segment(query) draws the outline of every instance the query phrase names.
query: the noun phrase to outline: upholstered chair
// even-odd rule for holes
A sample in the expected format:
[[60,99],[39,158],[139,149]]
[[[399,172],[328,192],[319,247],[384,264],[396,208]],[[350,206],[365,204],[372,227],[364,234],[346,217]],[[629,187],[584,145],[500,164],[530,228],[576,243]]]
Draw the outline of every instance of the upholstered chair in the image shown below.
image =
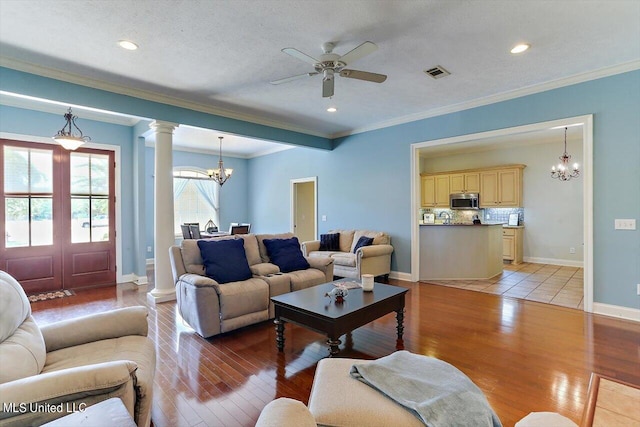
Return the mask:
[[68,320],[39,327],[32,316],[30,303],[20,284],[6,272],[0,270],[0,398],[2,405],[0,416],[0,426],[40,425],[69,413],[113,397],[120,398],[138,426],[150,426],[152,393],[156,359],[154,344],[148,337],[147,311],[145,307],[130,307]]

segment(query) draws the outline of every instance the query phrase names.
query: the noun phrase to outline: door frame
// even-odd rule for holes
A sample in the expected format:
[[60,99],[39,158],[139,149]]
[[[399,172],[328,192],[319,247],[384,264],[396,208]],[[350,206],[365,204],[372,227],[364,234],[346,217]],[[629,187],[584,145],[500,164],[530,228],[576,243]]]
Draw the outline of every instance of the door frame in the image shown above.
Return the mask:
[[[115,194],[116,198],[115,215],[116,226],[115,230],[116,234],[115,240],[116,260],[116,284],[134,280],[130,277],[124,277],[122,270],[122,218],[121,176],[120,172],[121,158],[121,147],[116,145],[90,142],[82,146],[86,148],[96,149],[114,152],[115,168]],[[0,132],[0,138],[6,139],[10,139],[27,142],[52,144],[52,139],[47,137],[19,134],[4,132]]]
[[314,192],[314,238],[317,239],[318,237],[318,203],[317,176],[313,176],[315,177],[310,177],[294,179],[290,179],[290,232],[295,233],[296,202],[296,186],[297,184],[313,182]]
[[581,169],[581,176],[583,188],[583,259],[584,277],[583,282],[584,312],[593,312],[593,290],[594,286],[593,279],[593,114],[584,115],[518,126],[483,132],[427,141],[411,144],[410,177],[411,199],[411,281],[418,281],[419,271],[420,250],[418,212],[420,208],[420,164],[419,151],[424,148],[465,142],[494,137],[499,137],[528,132],[544,130],[554,127],[561,127],[582,122],[583,163]]

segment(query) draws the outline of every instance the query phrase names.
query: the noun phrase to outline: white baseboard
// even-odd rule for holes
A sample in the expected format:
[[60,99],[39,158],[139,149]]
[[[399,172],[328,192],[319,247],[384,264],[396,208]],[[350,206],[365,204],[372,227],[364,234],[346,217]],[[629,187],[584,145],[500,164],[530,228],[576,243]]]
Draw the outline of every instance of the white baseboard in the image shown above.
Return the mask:
[[399,272],[395,271],[391,271],[389,275],[390,278],[400,280],[407,281],[411,281],[411,274],[409,273]]
[[594,302],[593,305],[593,313],[598,314],[630,320],[640,322],[640,310],[637,309]]
[[135,281],[137,278],[137,276],[135,274],[131,273],[129,274],[125,274],[120,276],[120,278],[118,278],[118,283],[126,283]]
[[142,287],[148,285],[148,283],[149,283],[146,275],[144,276],[136,276],[136,279],[132,281],[137,285]]
[[155,259],[153,258],[148,258],[150,259],[146,259],[146,265],[151,265],[155,263]]
[[583,261],[570,260],[562,259],[542,258],[538,257],[523,257],[524,262],[540,264],[546,264],[562,266],[576,267],[583,268],[584,265]]

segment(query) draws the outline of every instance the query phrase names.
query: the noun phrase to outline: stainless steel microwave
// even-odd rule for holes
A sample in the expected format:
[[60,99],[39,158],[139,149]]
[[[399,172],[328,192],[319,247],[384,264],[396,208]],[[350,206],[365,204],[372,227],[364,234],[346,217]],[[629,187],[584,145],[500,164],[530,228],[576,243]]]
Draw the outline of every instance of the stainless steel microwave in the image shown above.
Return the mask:
[[475,193],[454,193],[450,195],[450,209],[479,209],[479,194]]

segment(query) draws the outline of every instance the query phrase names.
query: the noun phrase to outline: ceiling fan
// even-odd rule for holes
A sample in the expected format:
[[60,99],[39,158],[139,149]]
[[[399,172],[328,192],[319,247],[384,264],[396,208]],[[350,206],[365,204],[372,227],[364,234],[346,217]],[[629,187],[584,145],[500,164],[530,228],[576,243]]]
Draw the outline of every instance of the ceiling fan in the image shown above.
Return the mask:
[[283,48],[282,52],[308,63],[314,66],[315,71],[303,74],[272,81],[269,83],[276,85],[285,83],[306,77],[322,74],[323,78],[322,97],[330,97],[334,95],[334,75],[337,74],[343,77],[356,79],[378,83],[385,82],[387,75],[349,69],[344,68],[357,60],[373,52],[378,49],[377,45],[369,41],[366,41],[342,56],[332,53],[335,43],[328,42],[321,45],[324,53],[317,59],[306,54],[294,48]]

